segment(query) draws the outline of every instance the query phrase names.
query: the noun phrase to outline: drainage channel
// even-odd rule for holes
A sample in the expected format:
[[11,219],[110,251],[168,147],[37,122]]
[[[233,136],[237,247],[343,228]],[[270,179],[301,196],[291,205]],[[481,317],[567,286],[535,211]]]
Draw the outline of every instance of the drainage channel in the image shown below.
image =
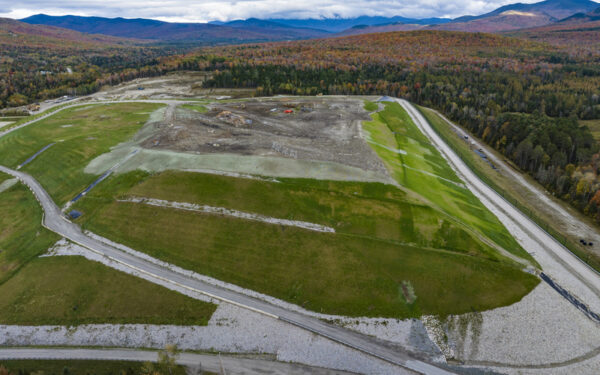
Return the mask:
[[541,273],[540,278],[548,284],[578,309],[584,313],[589,319],[597,323],[600,323],[600,316],[589,309],[589,307],[575,297],[565,289],[559,285],[547,275],[545,273]]
[[15,168],[18,170],[19,170],[23,167],[28,164],[32,161],[38,156],[52,146],[56,144],[54,143],[52,143],[47,145],[38,151],[37,152],[22,163]]
[[88,193],[92,189],[97,185],[108,177],[120,166],[125,162],[136,154],[140,149],[136,149],[129,154],[122,160],[113,166],[105,172],[96,180],[86,188],[68,203],[66,208],[70,207],[70,206],[76,202]]

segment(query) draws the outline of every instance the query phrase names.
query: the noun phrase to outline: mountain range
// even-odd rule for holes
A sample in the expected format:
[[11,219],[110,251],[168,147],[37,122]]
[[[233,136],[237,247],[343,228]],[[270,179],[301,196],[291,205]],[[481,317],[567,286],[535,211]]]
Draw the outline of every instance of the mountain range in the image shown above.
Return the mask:
[[576,45],[581,49],[588,49],[592,52],[597,53],[600,43],[600,7],[588,13],[578,13],[557,22],[539,27],[518,30],[506,34],[510,36],[523,37],[534,40],[544,41],[555,45],[570,46]]
[[71,48],[87,48],[93,45],[98,46],[105,46],[128,45],[140,42],[140,40],[126,39],[98,34],[83,33],[70,29],[44,25],[32,25],[11,19],[4,18],[0,18],[0,45],[4,46],[27,47],[35,47],[40,46],[56,48],[67,46]]
[[397,16],[393,17],[378,17],[364,16],[353,18],[294,19],[258,19],[254,18],[224,22],[198,23],[170,23],[156,20],[94,17],[36,15],[20,20],[24,23],[57,27],[90,34],[99,34],[123,38],[132,38],[154,42],[209,44],[261,42],[318,38],[380,32],[426,29],[477,32],[503,32],[549,26],[593,22],[600,14],[600,4],[590,0],[546,0],[532,4],[515,3],[501,7],[491,12],[476,16],[464,16],[452,20],[443,18],[414,19]]
[[320,37],[330,34],[325,31],[291,27],[273,22],[255,19],[232,22],[226,25],[220,25],[208,23],[171,23],[148,19],[134,19],[70,16],[51,16],[40,14],[20,20],[25,23],[39,25],[45,25],[70,29],[85,33],[107,35],[124,38],[133,38],[153,41],[172,42],[193,42],[214,44],[302,39]]

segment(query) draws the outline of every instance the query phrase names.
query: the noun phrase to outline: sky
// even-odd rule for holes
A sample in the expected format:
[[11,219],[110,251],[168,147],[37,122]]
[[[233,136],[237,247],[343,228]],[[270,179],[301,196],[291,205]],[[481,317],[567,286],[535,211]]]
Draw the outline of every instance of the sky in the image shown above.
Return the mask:
[[171,22],[197,22],[224,21],[251,18],[304,18],[337,17],[348,18],[362,15],[379,16],[401,16],[415,18],[440,17],[448,17],[452,18],[464,15],[476,15],[491,11],[500,6],[516,2],[533,3],[541,0],[379,0],[243,0],[226,1],[206,0],[80,0],[53,1],[40,0],[0,0],[0,17],[20,19],[34,14],[96,16],[107,17],[148,18]]

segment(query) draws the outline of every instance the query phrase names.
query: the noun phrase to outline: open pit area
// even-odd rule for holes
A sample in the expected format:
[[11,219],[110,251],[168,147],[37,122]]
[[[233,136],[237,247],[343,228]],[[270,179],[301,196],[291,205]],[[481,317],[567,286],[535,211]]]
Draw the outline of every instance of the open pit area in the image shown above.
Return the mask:
[[188,72],[184,73],[173,73],[158,77],[145,78],[141,78],[130,81],[114,86],[105,87],[100,91],[87,97],[94,100],[150,100],[173,99],[214,99],[216,100],[246,98],[252,96],[255,91],[252,89],[236,89],[204,88],[203,83],[210,75],[205,72]]
[[361,136],[361,122],[369,119],[369,115],[363,108],[363,100],[348,98],[271,98],[267,99],[254,99],[241,102],[215,102],[206,104],[205,113],[180,106],[175,109],[170,108],[167,112],[165,121],[156,127],[156,132],[141,143],[142,147],[150,149],[160,149],[201,154],[229,154],[249,156],[275,157],[296,160],[307,160],[337,163],[383,174],[387,173],[384,165]]

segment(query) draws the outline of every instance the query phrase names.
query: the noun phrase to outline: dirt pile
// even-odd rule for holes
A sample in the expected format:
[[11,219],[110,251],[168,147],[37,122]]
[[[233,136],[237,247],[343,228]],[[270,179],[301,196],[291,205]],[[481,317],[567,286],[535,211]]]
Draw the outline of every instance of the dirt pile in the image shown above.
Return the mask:
[[228,124],[232,125],[237,128],[246,126],[252,124],[252,120],[246,119],[244,116],[232,113],[232,112],[226,110],[217,114],[216,118]]

